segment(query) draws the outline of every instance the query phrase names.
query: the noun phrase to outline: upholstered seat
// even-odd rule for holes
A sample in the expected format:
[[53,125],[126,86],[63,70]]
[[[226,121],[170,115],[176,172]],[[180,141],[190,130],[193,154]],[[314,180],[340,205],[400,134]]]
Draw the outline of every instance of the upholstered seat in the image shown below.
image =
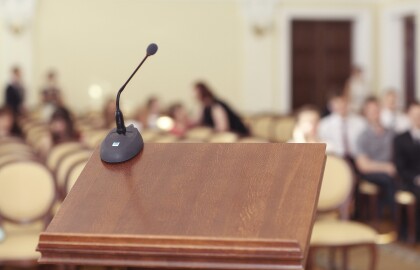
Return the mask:
[[376,195],[379,193],[379,189],[377,185],[371,183],[364,180],[363,179],[359,185],[359,189],[360,193],[370,195]]
[[329,246],[357,245],[363,243],[375,243],[377,239],[377,233],[372,228],[361,223],[348,221],[334,220],[324,220],[322,221],[317,221],[314,226],[311,239],[311,245]]
[[228,132],[221,132],[213,134],[208,141],[212,143],[232,143],[237,141],[238,140],[238,136],[236,133]]
[[416,197],[411,192],[405,191],[398,191],[395,195],[395,199],[397,203],[404,205],[408,205],[415,204],[416,202]]

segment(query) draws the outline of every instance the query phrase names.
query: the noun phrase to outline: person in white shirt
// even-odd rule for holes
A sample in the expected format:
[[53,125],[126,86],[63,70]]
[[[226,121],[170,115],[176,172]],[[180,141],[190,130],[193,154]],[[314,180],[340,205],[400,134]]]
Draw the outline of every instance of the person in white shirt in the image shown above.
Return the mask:
[[339,95],[335,95],[330,99],[329,104],[332,113],[322,119],[321,119],[319,127],[319,136],[322,141],[331,143],[334,147],[332,153],[348,159],[353,160],[357,150],[357,140],[360,134],[362,133],[366,126],[364,119],[357,115],[349,112],[348,103],[347,99],[343,96]]
[[381,118],[381,123],[384,127],[393,131],[398,134],[407,131],[410,127],[410,122],[408,116],[404,113],[398,109],[398,97],[397,93],[393,90],[388,90],[384,95],[382,101],[382,106],[380,118]]

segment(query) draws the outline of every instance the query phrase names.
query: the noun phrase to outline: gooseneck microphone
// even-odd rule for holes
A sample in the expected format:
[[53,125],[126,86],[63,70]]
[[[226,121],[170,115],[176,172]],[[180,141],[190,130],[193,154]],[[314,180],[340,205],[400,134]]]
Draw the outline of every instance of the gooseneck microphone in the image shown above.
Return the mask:
[[109,163],[118,163],[126,161],[137,155],[144,148],[144,143],[139,131],[132,125],[126,127],[124,123],[124,117],[119,105],[120,95],[130,81],[149,56],[153,55],[158,51],[158,46],[153,43],[147,46],[146,55],[128,79],[122,86],[117,93],[115,118],[117,127],[110,131],[102,143],[100,154],[102,160]]

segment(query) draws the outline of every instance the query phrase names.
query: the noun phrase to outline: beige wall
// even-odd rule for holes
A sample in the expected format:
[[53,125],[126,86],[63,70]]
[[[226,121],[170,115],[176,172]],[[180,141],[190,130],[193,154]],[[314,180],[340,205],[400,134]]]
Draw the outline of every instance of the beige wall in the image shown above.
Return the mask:
[[159,46],[159,52],[148,60],[124,92],[122,99],[127,110],[143,102],[150,94],[157,94],[165,103],[180,100],[192,106],[193,102],[192,83],[198,79],[205,79],[222,96],[233,103],[237,107],[241,107],[242,103],[240,84],[242,80],[241,76],[242,58],[242,36],[240,30],[241,18],[235,1],[151,0],[40,0],[36,24],[35,54],[35,85],[39,87],[42,83],[44,73],[53,66],[60,72],[60,79],[68,103],[79,110],[98,105],[88,95],[89,85],[96,84],[101,85],[105,96],[114,95],[143,57],[147,46],[151,42],[156,42]]

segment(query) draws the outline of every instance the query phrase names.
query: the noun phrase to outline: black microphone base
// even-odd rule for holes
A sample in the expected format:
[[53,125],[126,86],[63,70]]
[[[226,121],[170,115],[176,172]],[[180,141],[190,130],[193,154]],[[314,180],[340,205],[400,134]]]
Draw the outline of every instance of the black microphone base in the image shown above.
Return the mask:
[[103,141],[101,145],[100,156],[102,160],[108,163],[119,163],[127,161],[131,159],[141,152],[144,146],[143,138],[137,128],[131,125],[126,128],[126,134],[118,134],[115,128],[109,132],[109,133]]

